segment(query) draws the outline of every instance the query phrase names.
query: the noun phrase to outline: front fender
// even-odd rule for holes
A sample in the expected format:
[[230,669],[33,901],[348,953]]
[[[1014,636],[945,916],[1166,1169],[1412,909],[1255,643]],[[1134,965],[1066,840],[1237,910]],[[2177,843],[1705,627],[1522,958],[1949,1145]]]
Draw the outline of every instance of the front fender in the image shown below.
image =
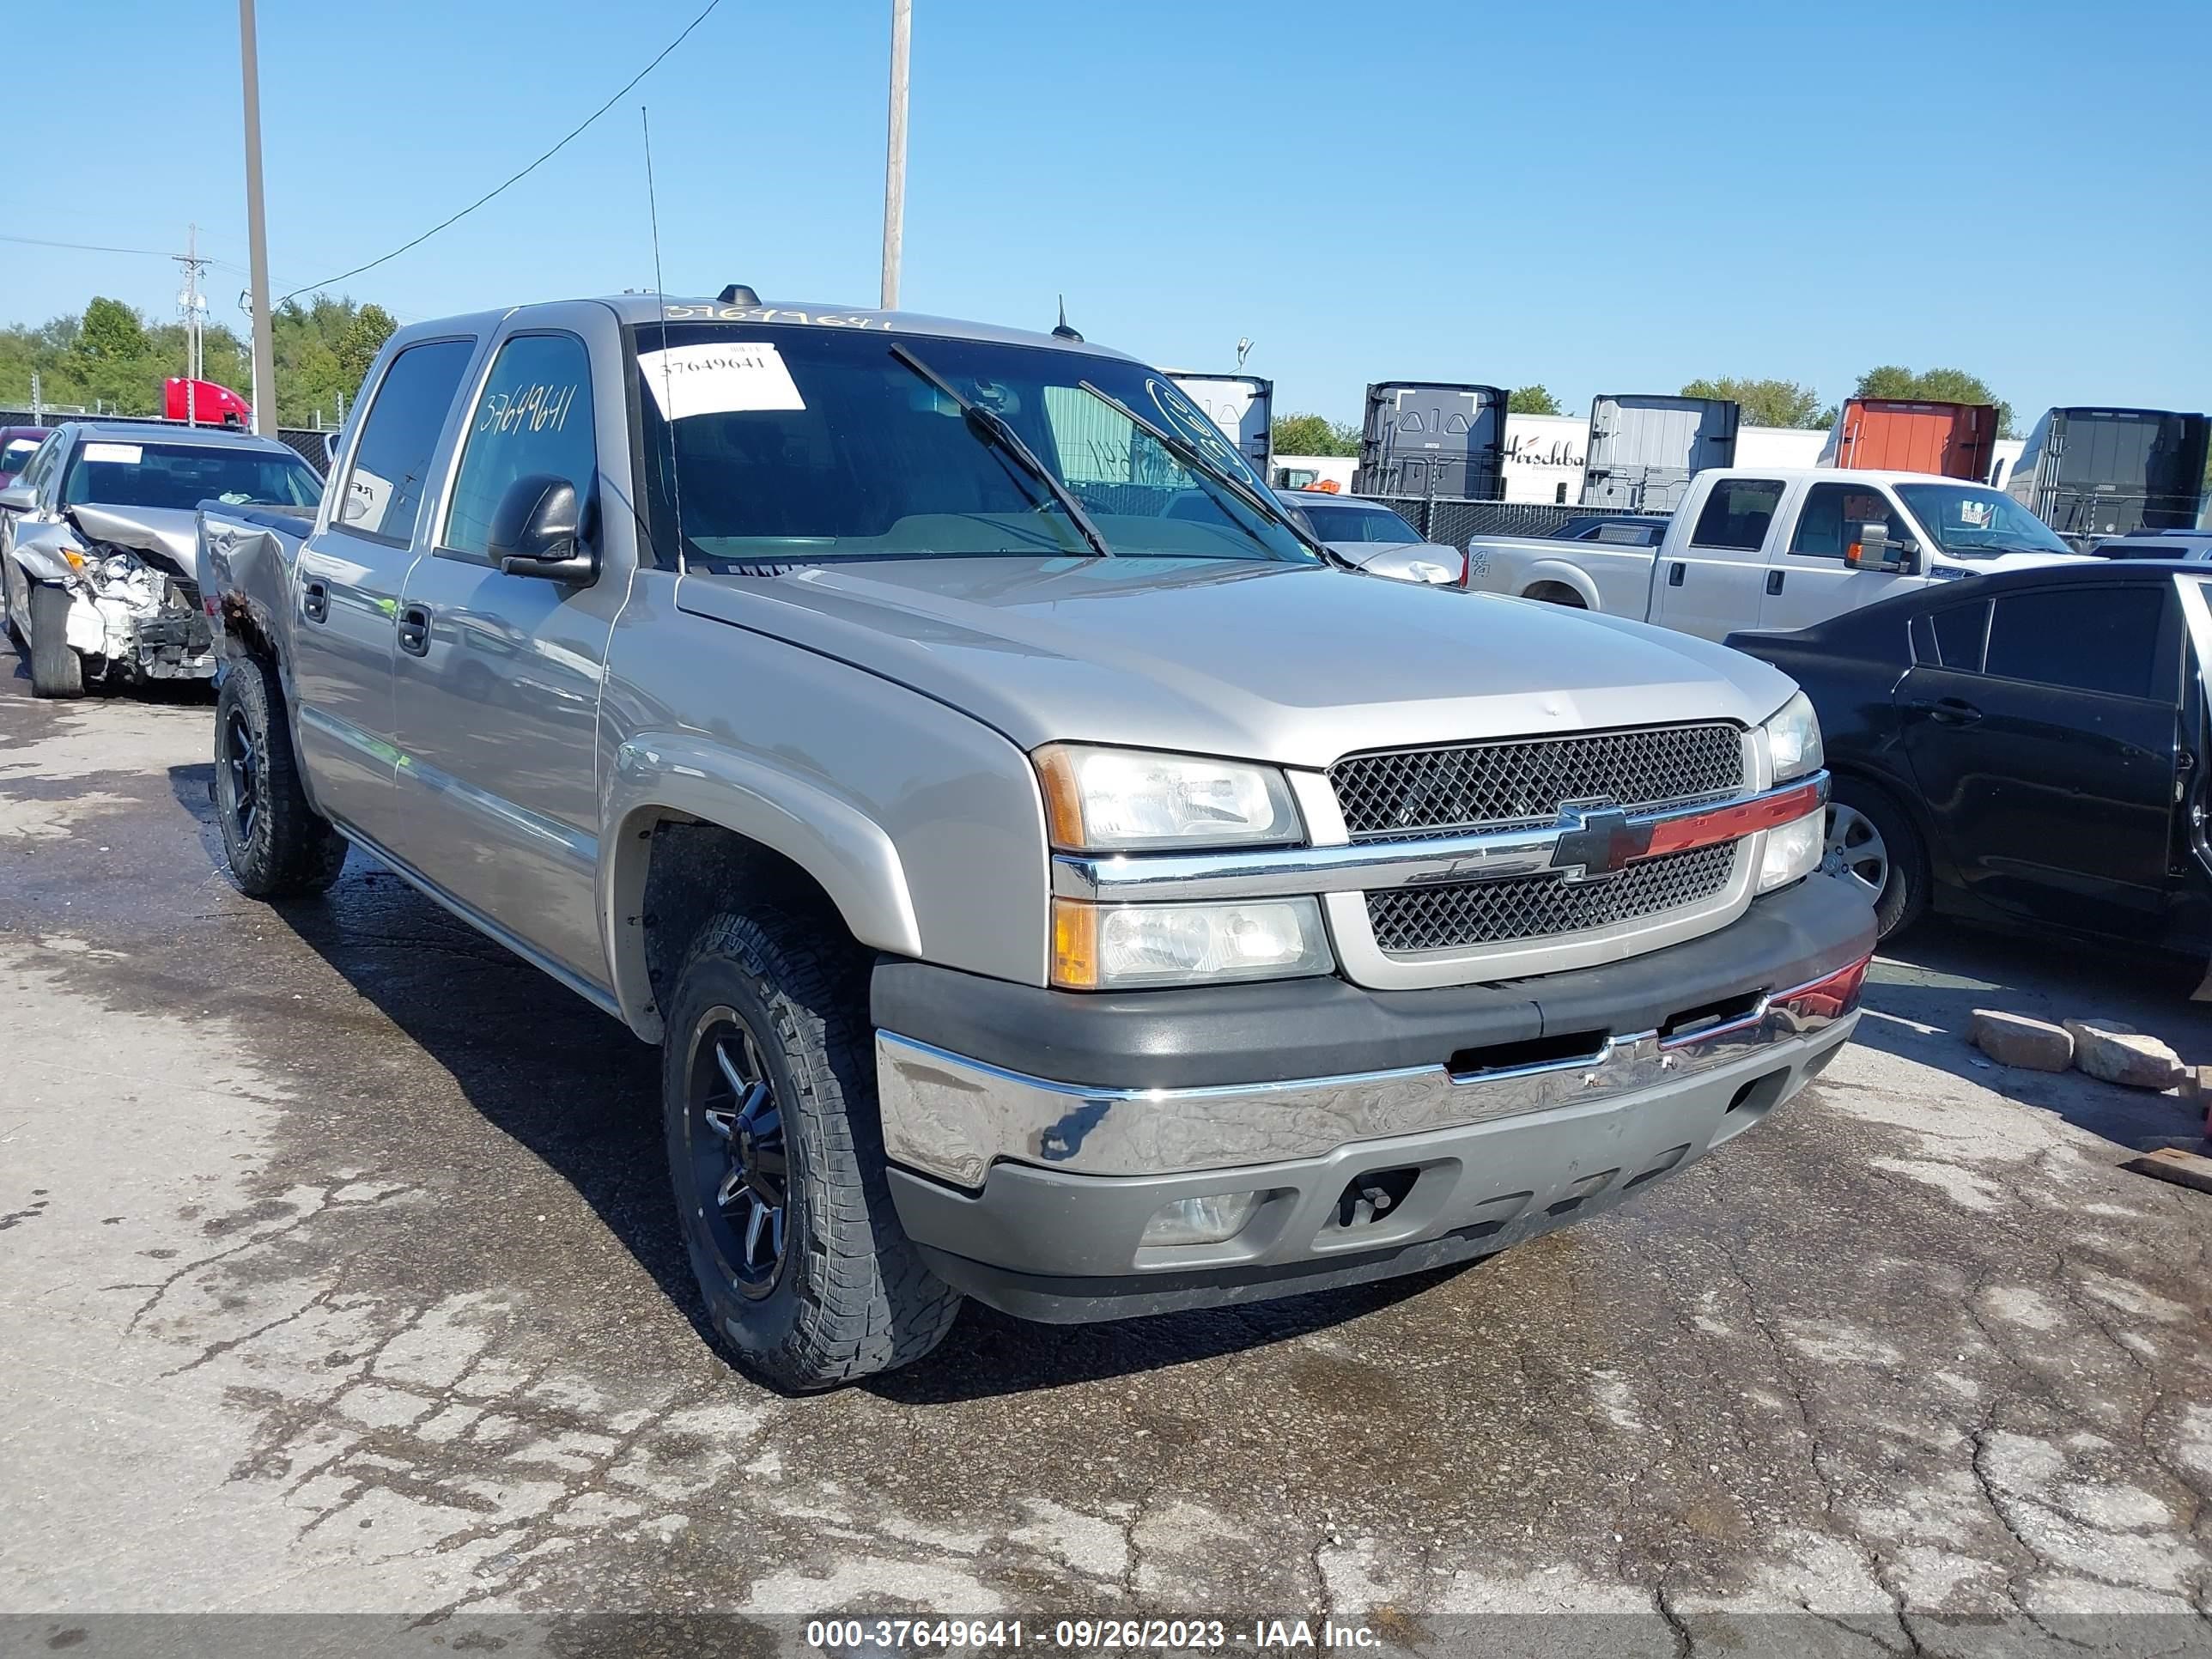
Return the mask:
[[813,783],[688,734],[640,734],[620,745],[607,799],[598,883],[601,926],[623,1017],[641,1037],[657,1038],[660,1024],[646,969],[641,914],[653,823],[673,812],[718,825],[789,858],[821,884],[856,941],[896,955],[921,956],[921,930],[901,857],[890,835],[856,807]]
[[9,550],[13,560],[32,581],[52,584],[73,583],[78,569],[64,557],[65,551],[81,551],[78,542],[65,525],[56,523],[28,523],[19,518]]

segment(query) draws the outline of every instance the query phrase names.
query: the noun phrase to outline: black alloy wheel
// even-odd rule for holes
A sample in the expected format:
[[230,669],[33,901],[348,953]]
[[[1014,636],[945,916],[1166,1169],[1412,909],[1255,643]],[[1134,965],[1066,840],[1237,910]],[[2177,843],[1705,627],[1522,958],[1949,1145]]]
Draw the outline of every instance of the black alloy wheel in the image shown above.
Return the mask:
[[750,1297],[765,1297],[777,1284],[785,1258],[790,1170],[782,1121],[774,1081],[752,1031],[734,1010],[725,1005],[708,1009],[694,1029],[689,1107],[698,1129],[692,1136],[694,1188],[700,1214],[736,1288]]

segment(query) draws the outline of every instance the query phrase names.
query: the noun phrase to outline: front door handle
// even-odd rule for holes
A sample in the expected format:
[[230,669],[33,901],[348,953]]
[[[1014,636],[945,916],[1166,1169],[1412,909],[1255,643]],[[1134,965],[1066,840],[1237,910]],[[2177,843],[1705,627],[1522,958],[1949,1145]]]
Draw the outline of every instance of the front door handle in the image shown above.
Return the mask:
[[329,615],[329,592],[327,582],[320,580],[309,580],[302,587],[301,611],[307,620],[319,623],[326,622]]
[[1982,712],[1972,704],[1954,696],[1935,699],[1923,698],[1906,700],[1901,706],[1907,710],[1925,714],[1933,720],[1947,725],[1963,726],[1978,722],[1983,718]]
[[1765,591],[1768,596],[1778,595],[1783,592],[1784,572],[1779,569],[1770,570],[1766,577]]
[[428,607],[419,605],[408,605],[399,611],[397,625],[398,642],[402,650],[419,657],[428,656],[430,640],[431,614]]
[[1668,586],[1677,587],[1683,586],[1686,571],[1686,564],[1680,562],[1671,562],[1668,579]]

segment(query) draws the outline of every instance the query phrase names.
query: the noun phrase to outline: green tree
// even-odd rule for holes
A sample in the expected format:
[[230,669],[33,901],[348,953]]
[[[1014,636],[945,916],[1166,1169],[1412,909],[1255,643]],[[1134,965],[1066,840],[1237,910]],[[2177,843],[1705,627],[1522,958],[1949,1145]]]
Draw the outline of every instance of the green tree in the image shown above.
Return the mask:
[[1812,428],[1828,424],[1817,392],[1810,386],[1786,380],[1722,377],[1693,380],[1681,388],[1682,396],[1733,400],[1741,405],[1742,420],[1746,424],[1771,427]]
[[1863,398],[1995,404],[1998,411],[2000,437],[2011,438],[2017,435],[2010,404],[1998,398],[1983,379],[1960,369],[1940,368],[1917,373],[1898,365],[1881,365],[1861,375],[1853,395]]
[[1316,414],[1305,413],[1276,416],[1271,429],[1273,449],[1279,454],[1346,458],[1358,454],[1359,434],[1357,428],[1330,422]]
[[353,388],[357,390],[378,353],[398,326],[395,319],[384,308],[372,302],[362,306],[342,331],[334,350],[341,373],[351,380]]
[[149,345],[146,330],[137,313],[120,301],[97,295],[87,305],[76,341],[76,350],[90,362],[103,363],[135,361],[146,356]]
[[1537,384],[1515,389],[1509,394],[1508,412],[1537,415],[1557,415],[1564,413],[1557,400],[1542,384]]

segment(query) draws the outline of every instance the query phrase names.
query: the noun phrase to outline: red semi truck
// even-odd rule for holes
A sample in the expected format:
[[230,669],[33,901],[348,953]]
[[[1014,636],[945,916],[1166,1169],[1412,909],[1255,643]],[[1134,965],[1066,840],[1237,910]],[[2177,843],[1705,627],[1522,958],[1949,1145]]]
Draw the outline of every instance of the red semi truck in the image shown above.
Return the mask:
[[252,408],[238,393],[215,382],[171,376],[164,380],[164,417],[175,421],[188,421],[195,424],[246,429],[252,426]]
[[2000,417],[1996,405],[1911,400],[1855,398],[1844,403],[1818,464],[1844,469],[1919,472],[1986,483],[1993,460]]

